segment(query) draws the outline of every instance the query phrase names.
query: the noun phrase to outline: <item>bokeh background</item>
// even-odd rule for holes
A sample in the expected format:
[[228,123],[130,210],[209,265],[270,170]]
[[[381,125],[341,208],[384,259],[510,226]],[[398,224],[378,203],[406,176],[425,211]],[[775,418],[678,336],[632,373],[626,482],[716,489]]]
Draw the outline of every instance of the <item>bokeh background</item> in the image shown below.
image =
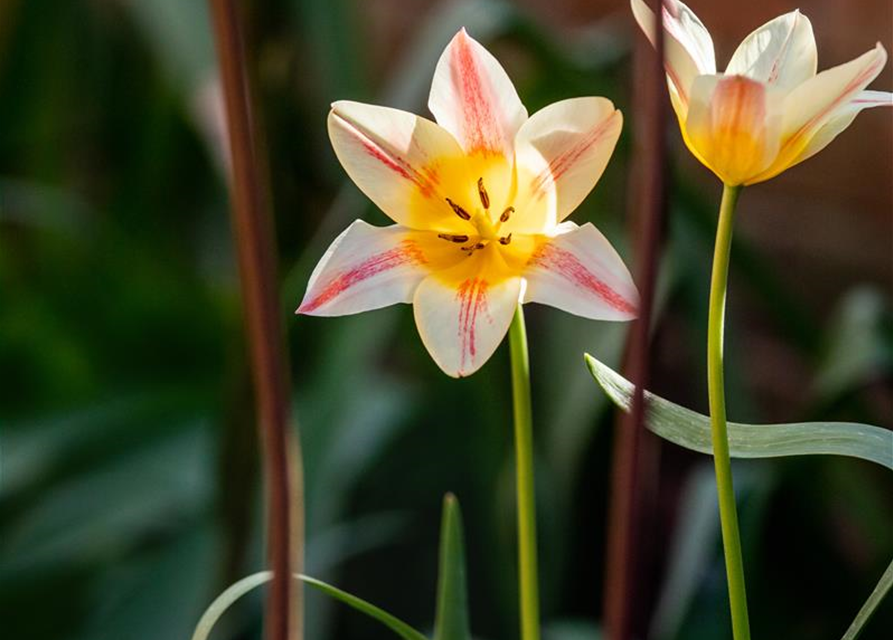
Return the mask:
[[[205,606],[230,582],[263,566],[261,499],[251,392],[226,191],[222,117],[206,6],[202,0],[1,0],[0,5],[0,637],[36,640],[187,639]],[[406,306],[346,318],[320,319],[292,316],[312,268],[330,241],[352,219],[387,222],[346,179],[329,147],[324,124],[329,102],[345,97],[426,112],[425,101],[436,57],[462,24],[503,61],[531,112],[554,100],[581,95],[609,95],[626,113],[626,131],[604,178],[573,219],[594,221],[631,262],[634,228],[626,210],[638,187],[630,159],[633,127],[631,49],[639,37],[624,0],[419,1],[399,0],[256,0],[246,3],[280,249],[282,317],[289,334],[295,412],[304,448],[308,504],[308,572],[344,587],[425,629],[433,617],[439,509],[445,491],[457,493],[465,514],[474,633],[492,640],[517,637],[512,445],[506,348],[470,380],[447,380],[425,354]],[[893,426],[893,112],[867,111],[823,154],[742,196],[732,268],[728,348],[730,416],[741,421],[841,419]],[[753,625],[757,638],[838,639],[893,555],[893,481],[885,471],[854,460],[803,458],[736,465]],[[582,320],[532,305],[528,310],[534,392],[544,617],[550,640],[597,639],[601,619],[610,456],[615,414],[582,365],[583,350],[617,367],[628,327]],[[730,637],[710,459],[664,445],[660,458],[657,520],[640,541],[649,571],[642,610],[654,640],[715,640]],[[692,408],[704,410],[706,300],[718,184],[687,155],[673,126],[669,127],[671,186],[652,358],[654,390]],[[821,69],[851,59],[880,41],[893,50],[893,6],[884,0],[802,0],[817,34]],[[783,1],[691,2],[713,33],[721,66],[749,30],[794,7]],[[360,615],[311,595],[306,636],[313,640],[377,639],[390,637]],[[255,594],[228,613],[215,638],[259,638],[262,608]],[[893,606],[887,601],[863,637],[882,638],[893,625]],[[890,64],[872,88],[891,90]]]

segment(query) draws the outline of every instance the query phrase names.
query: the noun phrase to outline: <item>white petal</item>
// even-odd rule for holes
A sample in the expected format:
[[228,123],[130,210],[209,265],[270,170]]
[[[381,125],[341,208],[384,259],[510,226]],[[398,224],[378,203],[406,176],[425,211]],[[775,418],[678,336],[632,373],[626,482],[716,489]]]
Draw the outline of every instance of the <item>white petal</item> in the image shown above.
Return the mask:
[[[886,63],[887,53],[879,42],[874,49],[849,62],[824,71],[794,89],[785,100],[783,151],[779,155],[779,161],[772,169],[777,173],[805,159],[822,148],[848,125],[858,111],[859,102],[855,103],[857,111],[853,111],[854,101],[860,99],[863,91],[878,75]],[[833,120],[835,124],[824,133],[818,144],[812,144],[812,138]]]
[[417,288],[413,302],[415,319],[420,336],[433,359],[444,372],[453,377],[465,377],[477,371],[491,356],[506,335],[521,294],[522,278],[515,276],[505,277],[504,266],[493,264],[500,259],[496,249],[488,246],[452,269],[429,276]]
[[[691,84],[698,75],[712,74],[716,73],[715,55],[711,36],[698,17],[684,4],[675,0],[663,0],[663,23],[665,34],[665,66],[669,81],[671,93],[675,93],[674,104],[683,119],[688,104]],[[653,45],[656,40],[656,17],[653,12],[643,0],[631,0],[631,7],[636,20]]]
[[772,20],[754,31],[741,43],[733,55],[725,73],[729,75],[742,75],[769,84],[773,84],[783,89],[790,90],[814,76],[817,68],[817,50],[811,23],[806,16],[795,10]]
[[515,134],[527,117],[527,112],[508,76],[498,61],[479,43],[469,36],[464,28],[456,34],[443,53],[437,64],[429,98],[429,107],[438,123],[455,137],[467,153],[489,155],[499,154],[511,159]]
[[440,188],[443,174],[461,162],[463,152],[451,135],[433,122],[410,113],[389,108],[347,101],[335,102],[328,118],[329,133],[335,153],[349,176],[372,201],[397,223],[411,228],[452,231],[459,221],[445,200]]
[[524,302],[537,302],[555,307],[576,315],[600,320],[630,320],[637,316],[639,300],[638,292],[630,274],[620,257],[605,237],[590,222],[580,227],[566,221],[559,228],[556,236],[544,240],[533,256],[524,275],[527,282]]
[[806,146],[797,156],[793,164],[799,163],[817,153],[825,147],[844,130],[850,125],[855,118],[863,109],[877,107],[893,107],[893,93],[876,91],[862,91],[844,107],[837,110],[834,114],[809,140]]
[[428,274],[432,267],[443,267],[443,251],[461,257],[459,252],[443,243],[438,244],[433,234],[411,231],[397,224],[380,229],[357,219],[331,245],[312,273],[304,298],[296,313],[320,316],[334,316],[352,314],[400,303],[410,302],[418,285]]
[[515,203],[516,213],[506,226],[506,230],[522,233],[540,233],[561,221],[579,206],[600,178],[613,152],[622,128],[622,114],[605,98],[587,97],[567,100],[552,104],[534,114],[522,127],[516,140],[516,158],[518,193]]

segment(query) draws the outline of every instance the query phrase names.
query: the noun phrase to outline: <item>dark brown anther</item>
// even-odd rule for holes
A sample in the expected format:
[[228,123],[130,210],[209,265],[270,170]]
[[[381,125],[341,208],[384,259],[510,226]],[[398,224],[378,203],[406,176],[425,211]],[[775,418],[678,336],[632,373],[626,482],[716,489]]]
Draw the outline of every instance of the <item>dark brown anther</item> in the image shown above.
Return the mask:
[[463,243],[468,241],[469,237],[466,235],[458,235],[444,234],[442,233],[437,235],[439,238],[455,243]]
[[460,206],[454,203],[450,198],[446,198],[447,202],[456,214],[458,216],[462,219],[467,221],[471,219],[471,215]]
[[509,219],[511,214],[515,212],[514,206],[508,206],[504,211],[499,218],[500,222],[505,222]]
[[488,194],[484,186],[483,178],[482,177],[477,180],[477,186],[481,202],[485,210],[488,210],[490,206],[490,202]]
[[486,245],[482,242],[477,243],[466,247],[461,247],[461,250],[466,251],[472,253],[477,250],[483,249]]
[[504,245],[508,245],[511,241],[512,237],[512,233],[507,234],[509,235],[500,238],[499,240],[500,244]]

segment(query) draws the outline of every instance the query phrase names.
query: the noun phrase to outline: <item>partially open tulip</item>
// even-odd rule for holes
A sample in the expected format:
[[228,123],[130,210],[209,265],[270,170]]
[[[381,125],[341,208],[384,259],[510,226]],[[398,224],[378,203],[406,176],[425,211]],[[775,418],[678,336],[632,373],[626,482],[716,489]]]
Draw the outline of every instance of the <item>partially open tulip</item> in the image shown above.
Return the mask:
[[[755,30],[737,48],[724,73],[717,73],[712,38],[702,23],[687,6],[676,0],[663,0],[666,66],[670,96],[687,146],[695,156],[729,186],[748,185],[767,180],[820,151],[842,132],[862,109],[879,106],[893,106],[893,93],[865,90],[885,66],[887,55],[881,44],[852,61],[817,73],[817,50],[810,21],[797,10],[778,17]],[[630,0],[634,16],[653,44],[657,19],[643,0]]]
[[622,117],[609,100],[593,97],[570,99],[548,106],[530,117],[501,65],[463,30],[453,38],[437,64],[428,103],[437,123],[402,110],[344,101],[334,103],[327,122],[335,153],[353,182],[397,224],[379,229],[357,220],[336,239],[314,271],[298,313],[326,316],[351,314],[399,303],[412,303],[419,334],[436,363],[450,376],[468,376],[485,363],[505,336],[518,302],[539,301],[593,319],[626,320],[636,316],[637,292],[625,265],[606,239],[594,226],[562,222],[583,200],[601,176],[621,131]]

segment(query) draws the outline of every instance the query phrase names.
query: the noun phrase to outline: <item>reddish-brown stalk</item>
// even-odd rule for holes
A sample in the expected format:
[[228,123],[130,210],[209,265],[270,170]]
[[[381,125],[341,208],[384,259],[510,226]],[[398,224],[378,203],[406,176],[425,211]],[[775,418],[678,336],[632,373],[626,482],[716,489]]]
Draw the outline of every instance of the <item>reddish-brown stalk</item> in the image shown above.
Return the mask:
[[285,350],[277,291],[276,266],[277,259],[262,163],[259,157],[257,128],[254,122],[244,43],[239,14],[233,0],[209,0],[226,111],[226,120],[231,153],[232,222],[237,250],[245,320],[248,332],[259,434],[261,440],[266,494],[268,554],[274,574],[266,611],[266,637],[270,640],[293,640],[301,636],[300,586],[291,575],[301,569],[303,544],[301,473],[299,447],[296,436],[291,431],[289,372],[284,358]]
[[641,534],[644,520],[653,516],[655,501],[658,441],[645,431],[643,390],[649,381],[649,339],[653,316],[653,304],[665,206],[665,123],[666,85],[663,55],[663,22],[661,0],[653,3],[658,21],[654,49],[641,37],[635,49],[636,81],[634,102],[637,106],[635,170],[629,173],[635,182],[630,189],[630,210],[636,238],[637,272],[641,303],[638,320],[633,325],[624,368],[636,388],[630,413],[620,415],[615,429],[604,600],[605,629],[609,640],[630,640],[635,636],[644,637],[647,632],[648,603],[651,594],[645,592],[641,578],[649,552]]

